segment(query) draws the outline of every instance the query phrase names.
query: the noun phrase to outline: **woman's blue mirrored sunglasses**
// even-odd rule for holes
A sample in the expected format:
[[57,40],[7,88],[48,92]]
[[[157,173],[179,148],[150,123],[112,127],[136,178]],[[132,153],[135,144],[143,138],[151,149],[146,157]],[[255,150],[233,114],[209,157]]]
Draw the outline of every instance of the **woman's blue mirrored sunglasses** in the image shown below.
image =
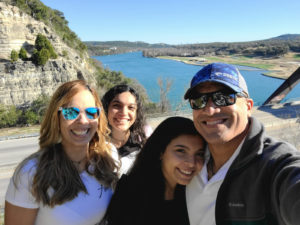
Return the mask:
[[[72,120],[77,119],[80,113],[80,109],[76,107],[67,107],[65,108],[61,107],[60,106],[58,110],[62,112],[63,117],[67,120]],[[87,118],[91,120],[96,119],[100,116],[100,108],[94,107],[90,107],[85,109],[84,110]]]

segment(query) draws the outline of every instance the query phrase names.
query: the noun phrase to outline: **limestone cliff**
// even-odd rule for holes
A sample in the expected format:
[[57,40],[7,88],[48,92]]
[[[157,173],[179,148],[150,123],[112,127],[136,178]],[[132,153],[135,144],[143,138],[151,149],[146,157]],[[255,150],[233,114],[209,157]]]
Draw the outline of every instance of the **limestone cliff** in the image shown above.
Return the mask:
[[[51,95],[56,88],[62,83],[70,80],[79,79],[84,79],[94,83],[93,73],[94,69],[88,62],[89,57],[87,52],[80,56],[78,52],[70,48],[61,40],[59,36],[54,33],[51,28],[47,26],[42,22],[37,21],[30,16],[20,11],[18,8],[0,1],[0,104],[15,105],[21,105],[25,103],[29,103],[36,99],[41,93]],[[44,35],[49,39],[58,55],[58,59],[48,61],[45,66],[35,66],[31,61],[24,62],[20,60],[14,63],[10,63],[10,54],[13,49],[19,51],[22,46],[27,50],[29,54],[32,53],[36,37],[39,33]]]

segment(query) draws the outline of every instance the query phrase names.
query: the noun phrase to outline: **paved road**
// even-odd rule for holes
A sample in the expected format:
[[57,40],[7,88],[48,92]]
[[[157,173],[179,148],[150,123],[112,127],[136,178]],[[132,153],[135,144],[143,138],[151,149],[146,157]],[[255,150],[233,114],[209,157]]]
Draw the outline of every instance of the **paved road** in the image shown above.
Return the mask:
[[38,148],[38,137],[30,137],[32,138],[12,139],[13,140],[0,141],[0,206],[1,208],[4,204],[4,197],[10,177],[11,177],[14,169],[19,162],[26,157],[37,150]]

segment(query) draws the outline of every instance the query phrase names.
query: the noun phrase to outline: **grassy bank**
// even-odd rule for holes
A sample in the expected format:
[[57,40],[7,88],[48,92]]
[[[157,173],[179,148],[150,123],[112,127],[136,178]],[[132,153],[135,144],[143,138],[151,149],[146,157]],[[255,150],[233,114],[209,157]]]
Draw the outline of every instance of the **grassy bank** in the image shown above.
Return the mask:
[[35,133],[38,133],[39,131],[40,126],[38,125],[33,125],[35,126],[23,127],[18,127],[4,128],[0,129],[0,137],[12,136],[23,135]]
[[158,58],[174,60],[189,64],[195,65],[199,65],[203,66],[210,63],[215,62],[221,62],[238,65],[256,68],[269,71],[263,75],[284,79],[287,79],[300,65],[300,54],[289,53],[282,57],[278,58],[270,58],[248,57],[235,55],[225,56],[217,56],[205,57],[207,56],[199,57],[182,57],[162,56]]
[[264,63],[251,62],[250,59],[252,58],[242,57],[207,57],[203,58],[197,57],[176,57],[166,56],[162,56],[158,58],[180,61],[188,64],[197,65],[206,65],[213,62],[220,62],[233,64],[243,66],[251,67],[266,70],[270,70],[276,66],[274,64]]

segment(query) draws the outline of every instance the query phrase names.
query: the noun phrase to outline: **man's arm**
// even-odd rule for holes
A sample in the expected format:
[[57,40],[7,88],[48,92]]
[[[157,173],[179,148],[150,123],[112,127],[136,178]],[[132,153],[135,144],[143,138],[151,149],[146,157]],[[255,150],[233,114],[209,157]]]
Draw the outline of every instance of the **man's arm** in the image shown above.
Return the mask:
[[298,152],[294,155],[291,155],[287,157],[279,164],[281,168],[277,173],[275,177],[273,185],[274,185],[272,189],[274,190],[273,203],[277,204],[277,208],[284,222],[287,224],[297,225],[300,224],[300,152]]

